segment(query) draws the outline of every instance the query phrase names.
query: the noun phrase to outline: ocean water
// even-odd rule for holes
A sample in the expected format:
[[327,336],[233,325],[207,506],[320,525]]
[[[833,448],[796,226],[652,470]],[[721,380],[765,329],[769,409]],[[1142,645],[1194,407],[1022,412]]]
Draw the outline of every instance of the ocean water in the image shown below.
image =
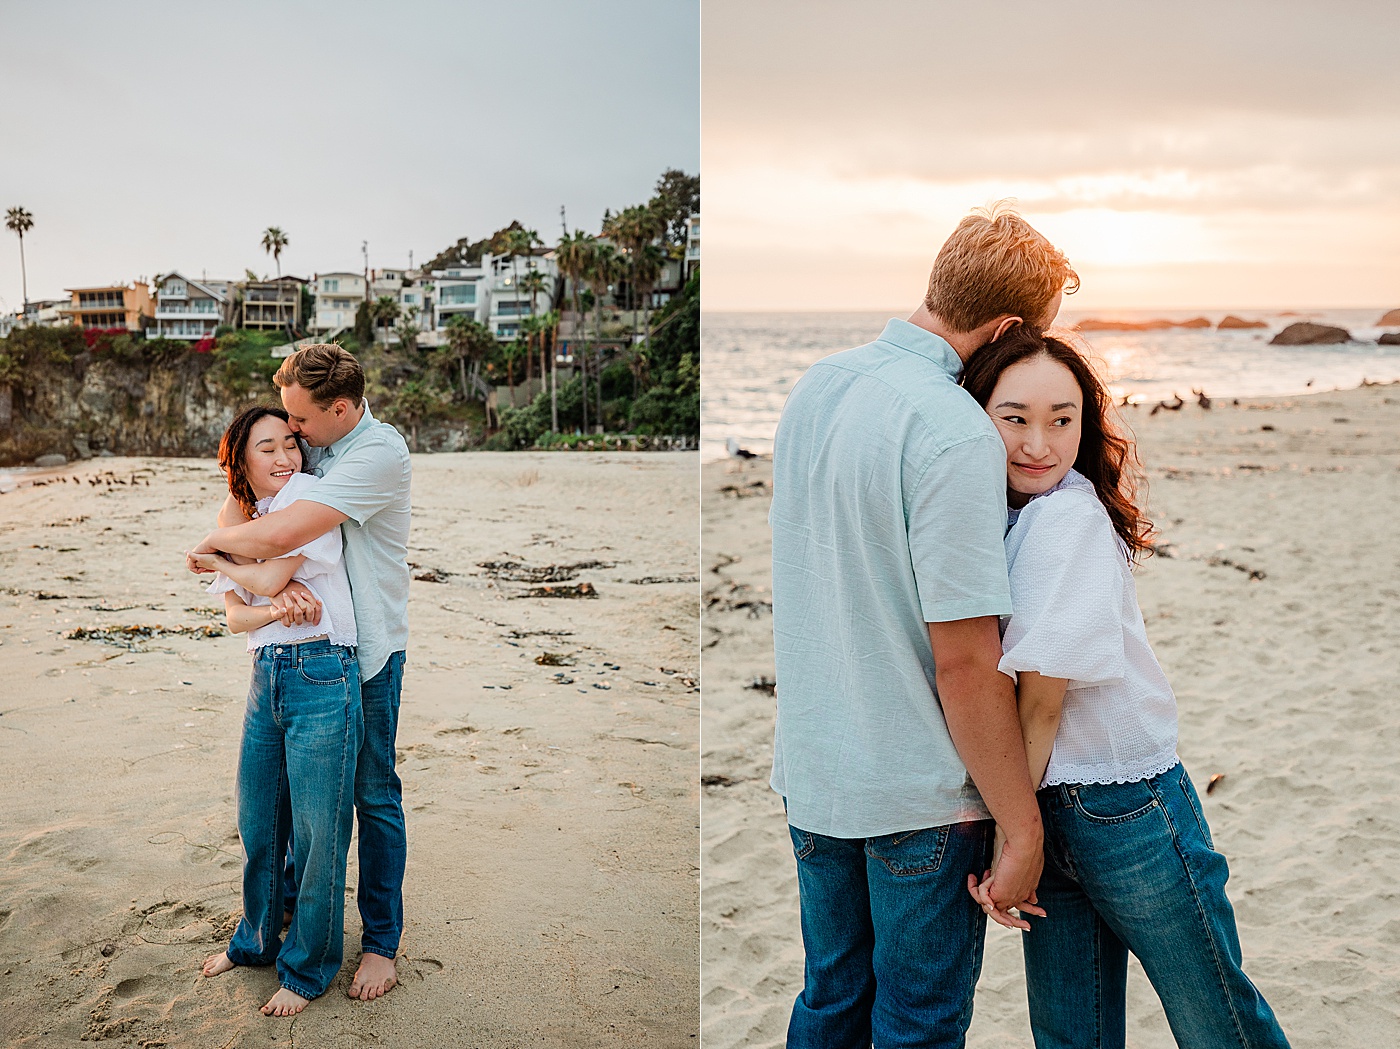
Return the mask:
[[[1084,337],[1116,397],[1153,402],[1178,394],[1189,399],[1194,388],[1217,398],[1290,395],[1359,386],[1364,381],[1400,381],[1400,346],[1380,346],[1375,341],[1384,330],[1375,325],[1387,308],[1307,311],[1158,311],[1154,310],[1062,311],[1057,323],[1067,326],[1088,318],[1134,321],[1208,319],[1213,325],[1229,314],[1269,324],[1266,330],[1173,329],[1148,332],[1089,332]],[[812,363],[829,354],[874,340],[889,317],[908,313],[706,313],[702,317],[701,450],[704,461],[722,458],[730,436],[754,452],[770,452],[779,414],[792,385]],[[1288,324],[1302,319],[1345,327],[1356,341],[1345,344],[1289,347],[1268,345],[1269,339]]]

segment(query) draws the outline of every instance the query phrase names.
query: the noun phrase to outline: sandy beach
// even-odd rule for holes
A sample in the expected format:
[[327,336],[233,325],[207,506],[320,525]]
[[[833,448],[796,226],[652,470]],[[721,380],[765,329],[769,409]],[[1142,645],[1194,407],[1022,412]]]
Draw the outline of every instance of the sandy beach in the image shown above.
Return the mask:
[[[1295,1048],[1400,1045],[1400,919],[1395,917],[1394,863],[1400,859],[1400,765],[1395,758],[1400,729],[1393,703],[1400,635],[1400,549],[1393,518],[1400,501],[1400,386],[1375,386],[1347,391],[1159,411],[1124,409],[1149,471],[1151,512],[1166,550],[1138,570],[1138,587],[1150,638],[1175,690],[1180,710],[1180,755],[1201,790],[1217,848],[1227,856],[1247,971],[1270,1000]],[[703,467],[702,764],[702,1035],[706,1049],[781,1045],[802,974],[794,863],[779,798],[766,786],[771,765],[772,677],[770,538],[766,523],[771,463],[714,462]],[[968,1045],[977,1049],[1031,1047],[1017,933],[991,925]],[[1128,1045],[1164,1049],[1175,1044],[1147,979],[1134,961],[1129,983]],[[1217,772],[1225,777],[1208,797],[1204,785]]]
[[[240,912],[241,849],[234,822],[234,773],[249,672],[243,639],[221,635],[221,606],[183,566],[182,552],[208,531],[226,490],[213,460],[98,459],[50,473],[45,483],[0,495],[0,751],[7,769],[0,814],[0,1045],[44,1047],[107,1040],[122,1046],[156,1047],[693,1045],[698,1023],[698,626],[696,461],[693,454],[475,454],[414,456],[412,627],[398,741],[409,842],[399,988],[372,1004],[346,999],[360,943],[352,846],[346,914],[347,963],[329,992],[293,1020],[264,1018],[256,1010],[277,988],[272,969],[238,969],[210,981],[199,974],[201,960],[224,946]],[[596,597],[529,597],[532,586],[590,584]],[[73,634],[107,629],[107,641]]]

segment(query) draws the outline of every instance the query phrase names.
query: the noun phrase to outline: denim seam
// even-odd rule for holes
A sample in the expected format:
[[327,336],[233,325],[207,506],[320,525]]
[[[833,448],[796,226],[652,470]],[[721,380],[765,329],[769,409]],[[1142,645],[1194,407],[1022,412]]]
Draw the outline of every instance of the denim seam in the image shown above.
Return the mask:
[[[915,867],[896,870],[888,860],[872,847],[867,839],[867,854],[880,861],[894,877],[903,877],[936,872],[940,870],[944,853],[947,846],[949,835],[947,826],[926,829],[936,830],[939,839],[936,851],[932,858],[932,862]],[[921,831],[915,831],[892,837],[891,846],[908,839]]]
[[391,952],[371,946],[362,946],[361,954],[373,954],[382,957],[393,959],[397,957],[397,951]]
[[1135,820],[1147,814],[1162,804],[1155,790],[1153,790],[1154,799],[1137,810],[1118,816],[1108,817],[1097,815],[1088,811],[1084,806],[1077,793],[1072,792],[1073,805],[1076,811],[1088,821],[1103,825],[1121,824]]
[[1171,834],[1173,846],[1181,862],[1204,935],[1210,947],[1220,991],[1229,1011],[1240,1049],[1248,1049],[1248,1040],[1227,983],[1220,957],[1219,947],[1210,927],[1190,863],[1180,843],[1177,828],[1165,803],[1161,801],[1158,786],[1154,783],[1149,783],[1149,788],[1158,799]]

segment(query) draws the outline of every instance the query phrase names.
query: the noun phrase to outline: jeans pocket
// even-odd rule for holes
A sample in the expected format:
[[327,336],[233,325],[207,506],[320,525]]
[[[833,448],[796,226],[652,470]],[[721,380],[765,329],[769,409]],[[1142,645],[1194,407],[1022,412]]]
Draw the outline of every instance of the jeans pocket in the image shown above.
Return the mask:
[[339,686],[345,683],[347,677],[345,663],[337,653],[318,653],[299,659],[299,673],[302,679],[313,685]]
[[814,850],[816,846],[815,838],[812,833],[788,825],[796,857],[799,861],[807,858]]
[[879,861],[893,874],[898,877],[930,873],[939,870],[947,845],[950,829],[947,825],[909,831],[867,839],[865,850],[868,856]]
[[1207,822],[1202,811],[1199,800],[1192,783],[1183,766],[1178,781],[1178,786],[1196,822],[1198,828],[1208,848],[1214,851],[1213,839]]
[[1102,824],[1121,824],[1137,819],[1159,808],[1158,798],[1146,780],[1134,783],[1116,784],[1082,784],[1071,787],[1070,793],[1076,812],[1088,822]]

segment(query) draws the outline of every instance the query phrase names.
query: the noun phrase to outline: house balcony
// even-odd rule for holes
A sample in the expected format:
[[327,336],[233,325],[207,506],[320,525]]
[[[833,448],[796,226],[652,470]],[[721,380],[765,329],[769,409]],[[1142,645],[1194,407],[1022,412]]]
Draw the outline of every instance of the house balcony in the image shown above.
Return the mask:
[[217,304],[211,303],[206,307],[195,304],[187,306],[175,306],[162,302],[157,305],[155,315],[156,319],[178,319],[186,317],[194,317],[218,319],[220,314]]

